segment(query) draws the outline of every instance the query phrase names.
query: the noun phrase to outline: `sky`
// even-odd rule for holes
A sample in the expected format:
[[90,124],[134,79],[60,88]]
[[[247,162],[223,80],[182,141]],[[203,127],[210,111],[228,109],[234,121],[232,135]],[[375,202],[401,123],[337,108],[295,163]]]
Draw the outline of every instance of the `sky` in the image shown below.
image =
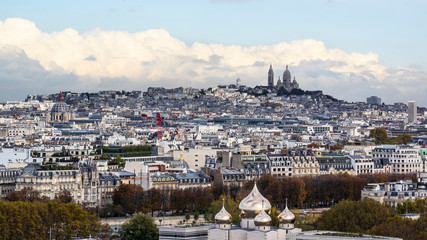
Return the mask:
[[62,91],[139,90],[145,91],[147,87],[188,87],[203,88],[224,84],[232,84],[238,77],[246,86],[267,85],[268,65],[273,64],[276,79],[283,74],[286,65],[304,90],[320,90],[337,98],[352,102],[365,101],[367,97],[374,95],[380,97],[387,104],[416,100],[420,106],[427,106],[427,54],[427,1],[365,0],[165,0],[86,0],[60,1],[2,0],[0,13],[0,101],[23,100],[29,94],[53,93]]

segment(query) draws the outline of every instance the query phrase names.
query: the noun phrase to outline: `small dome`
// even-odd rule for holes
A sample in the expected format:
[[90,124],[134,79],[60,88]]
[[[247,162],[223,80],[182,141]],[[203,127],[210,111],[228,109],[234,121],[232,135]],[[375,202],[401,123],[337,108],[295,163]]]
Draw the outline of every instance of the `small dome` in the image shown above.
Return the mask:
[[278,216],[279,223],[294,223],[295,219],[295,215],[289,210],[287,206],[286,207]]
[[51,110],[52,113],[60,113],[69,112],[69,106],[65,103],[61,101],[62,102],[59,102],[55,103]]
[[215,223],[218,224],[230,224],[232,219],[231,213],[230,215],[226,210],[224,206],[223,206],[221,210],[215,215]]
[[254,218],[254,222],[255,226],[270,226],[272,220],[270,216],[263,210]]
[[295,78],[294,76],[293,83],[296,84],[297,82]]
[[249,195],[247,196],[241,201],[239,205],[240,213],[241,218],[253,218],[258,215],[261,211],[262,210],[269,212],[271,208],[271,205],[269,201],[264,197],[261,194],[257,188],[256,183],[255,183],[253,189]]

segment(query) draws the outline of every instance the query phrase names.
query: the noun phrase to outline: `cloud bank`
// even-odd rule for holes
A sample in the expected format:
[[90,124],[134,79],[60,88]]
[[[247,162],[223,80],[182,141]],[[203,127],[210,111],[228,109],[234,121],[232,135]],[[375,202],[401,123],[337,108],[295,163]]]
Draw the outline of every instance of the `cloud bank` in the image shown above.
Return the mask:
[[122,31],[104,31],[97,29],[82,33],[70,28],[60,32],[46,33],[37,28],[33,22],[23,19],[13,18],[0,22],[0,66],[1,100],[22,99],[28,94],[57,92],[61,89],[76,91],[93,91],[107,89],[143,90],[150,86],[177,87],[206,87],[232,83],[239,77],[246,86],[266,85],[268,68],[272,63],[276,78],[283,74],[285,65],[289,65],[290,71],[300,84],[302,89],[321,90],[338,98],[353,101],[364,101],[368,96],[377,95],[390,103],[414,99],[427,106],[424,94],[427,89],[425,70],[414,67],[391,67],[382,65],[375,53],[348,53],[340,49],[326,48],[323,42],[311,39],[283,42],[271,45],[261,45],[245,47],[234,45],[210,44],[196,42],[188,46],[182,41],[173,37],[166,30],[156,29],[133,33]]

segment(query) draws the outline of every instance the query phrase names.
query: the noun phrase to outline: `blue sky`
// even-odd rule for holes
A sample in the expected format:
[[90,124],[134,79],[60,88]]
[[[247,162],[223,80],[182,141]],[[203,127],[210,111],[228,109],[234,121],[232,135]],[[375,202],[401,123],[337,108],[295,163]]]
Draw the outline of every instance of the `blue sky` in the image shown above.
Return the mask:
[[[159,0],[147,1],[111,0],[37,1],[3,0],[0,10],[0,22],[12,18],[24,19],[35,24],[36,28],[47,34],[61,33],[68,28],[75,30],[82,36],[93,33],[95,28],[103,32],[120,32],[137,33],[156,29],[165,31],[173,38],[183,42],[189,47],[196,43],[201,43],[206,45],[217,44],[225,46],[239,46],[245,48],[261,46],[272,46],[276,44],[312,39],[323,43],[326,49],[339,49],[346,53],[377,54],[377,63],[385,68],[399,69],[404,67],[406,71],[416,71],[417,80],[413,84],[421,83],[427,68],[427,61],[425,55],[427,51],[427,33],[425,25],[427,21],[427,1],[363,0],[354,1],[348,0],[287,0],[196,0]],[[303,76],[303,59],[293,61],[296,73]],[[380,80],[365,94],[374,94],[386,77],[375,76]],[[29,58],[40,62],[42,68],[49,72],[53,72],[42,61],[28,54],[29,50],[22,47]],[[78,71],[61,66],[67,75],[79,76]],[[378,94],[393,95],[397,92],[389,90],[378,91]],[[367,96],[359,96],[348,99],[354,101],[358,100],[363,101]],[[287,62],[280,63],[276,77]],[[411,96],[410,89],[400,95]],[[337,89],[328,93],[333,94],[341,90]],[[408,101],[405,97],[395,101]],[[279,58],[275,57],[270,61],[274,63]],[[96,90],[98,86],[92,85],[92,89]],[[213,56],[223,56],[214,52]],[[233,74],[223,74],[232,78]],[[248,77],[250,83],[256,82]],[[381,96],[385,99],[392,101],[385,96]],[[183,74],[182,78],[189,77]],[[271,55],[277,54],[271,51]],[[110,76],[114,79],[118,76]],[[321,84],[317,87],[322,88]]]

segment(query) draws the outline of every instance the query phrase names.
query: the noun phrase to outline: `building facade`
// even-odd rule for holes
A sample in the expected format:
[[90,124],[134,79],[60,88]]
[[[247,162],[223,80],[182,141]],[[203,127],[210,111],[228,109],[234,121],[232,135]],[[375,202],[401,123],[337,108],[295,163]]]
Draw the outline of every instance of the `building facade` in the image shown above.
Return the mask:
[[415,201],[416,198],[420,198],[423,199],[427,197],[427,189],[418,189],[416,184],[410,180],[406,181],[401,180],[397,182],[377,183],[370,183],[362,190],[361,195],[362,199],[366,198],[370,198],[393,207],[396,207],[398,203],[402,203],[408,201]]
[[412,148],[407,146],[395,145],[382,145],[384,146],[373,149],[372,154],[372,158],[388,158],[392,167],[392,172],[402,174],[414,172],[421,172],[423,165],[420,155],[419,149]]

